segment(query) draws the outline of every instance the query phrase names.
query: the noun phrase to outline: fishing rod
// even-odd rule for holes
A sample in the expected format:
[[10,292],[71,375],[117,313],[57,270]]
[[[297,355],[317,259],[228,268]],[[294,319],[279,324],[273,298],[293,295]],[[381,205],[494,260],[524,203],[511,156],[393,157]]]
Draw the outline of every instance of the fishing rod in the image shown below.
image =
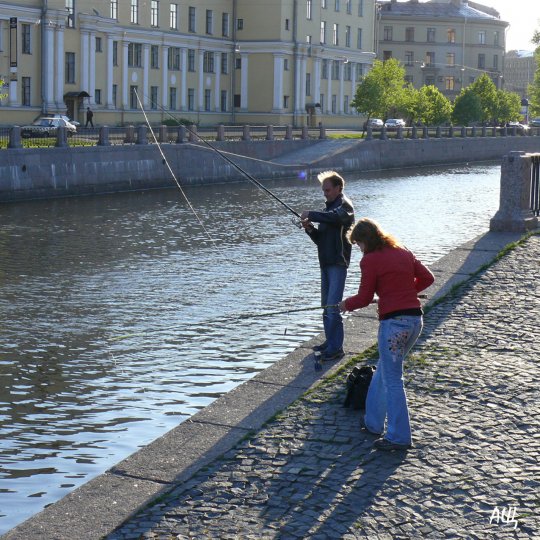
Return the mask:
[[[200,136],[197,132],[193,131],[189,126],[184,125],[184,128],[191,134],[215,152],[224,160],[234,167],[250,181],[279,203],[295,216],[299,220],[301,220],[301,215],[272,191],[266,187],[238,164],[224,153],[218,149],[208,141]],[[163,112],[170,116],[175,121],[179,123],[178,119],[162,106],[147,96],[145,96]],[[301,225],[299,221],[293,220],[293,223],[301,229]]]

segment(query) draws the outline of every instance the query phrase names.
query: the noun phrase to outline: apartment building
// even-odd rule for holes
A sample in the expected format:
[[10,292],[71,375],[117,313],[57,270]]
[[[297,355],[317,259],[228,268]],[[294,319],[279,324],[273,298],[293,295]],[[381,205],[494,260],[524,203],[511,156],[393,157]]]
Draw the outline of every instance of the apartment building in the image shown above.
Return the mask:
[[92,107],[96,124],[114,125],[141,122],[141,107],[154,124],[170,118],[185,118],[201,125],[228,124],[276,124],[344,126],[358,126],[359,118],[350,106],[358,79],[371,65],[374,58],[375,0],[214,0],[179,2],[164,0],[21,0],[0,3],[0,75],[6,83],[3,92],[8,95],[0,102],[0,125],[28,122],[41,112],[68,112],[72,118],[83,121],[86,107]]
[[402,2],[391,0],[378,2],[376,46],[377,57],[381,59],[396,58],[402,62],[406,69],[406,78],[417,88],[426,85],[434,85],[451,100],[483,73],[487,73],[499,89],[503,84],[503,70],[505,55],[505,33],[508,23],[501,20],[498,12],[491,7],[465,0],[432,0],[422,3],[417,0]]
[[533,51],[519,50],[511,50],[506,55],[504,74],[504,85],[506,90],[512,91],[517,93],[523,98],[528,97],[528,86],[534,82],[534,77],[536,70],[536,61]]

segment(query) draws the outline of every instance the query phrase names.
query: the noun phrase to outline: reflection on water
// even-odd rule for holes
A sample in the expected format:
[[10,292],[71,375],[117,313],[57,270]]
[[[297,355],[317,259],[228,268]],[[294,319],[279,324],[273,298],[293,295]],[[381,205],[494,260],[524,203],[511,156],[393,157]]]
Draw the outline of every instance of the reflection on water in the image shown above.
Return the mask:
[[[0,357],[0,534],[178,424],[225,392],[253,376],[321,330],[320,312],[298,313],[271,318],[243,318],[238,315],[316,305],[320,291],[315,248],[307,236],[290,223],[291,216],[272,199],[248,183],[190,188],[185,191],[213,239],[209,239],[176,189],[75,199],[21,203],[0,206],[0,309],[2,328]],[[377,219],[428,263],[487,229],[498,204],[499,166],[480,166],[387,173],[347,179],[346,191],[355,203],[357,214]],[[296,210],[323,206],[317,179],[271,182],[266,185]],[[347,292],[353,292],[358,285],[359,251],[355,251]]]

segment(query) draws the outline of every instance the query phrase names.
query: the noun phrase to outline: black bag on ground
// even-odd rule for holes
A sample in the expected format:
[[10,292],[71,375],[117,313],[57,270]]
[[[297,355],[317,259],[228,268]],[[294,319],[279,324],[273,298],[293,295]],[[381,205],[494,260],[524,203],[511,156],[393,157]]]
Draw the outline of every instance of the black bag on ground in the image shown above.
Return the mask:
[[376,368],[375,366],[355,366],[347,378],[346,385],[346,395],[343,407],[351,407],[356,410],[365,408],[366,399],[370,383]]

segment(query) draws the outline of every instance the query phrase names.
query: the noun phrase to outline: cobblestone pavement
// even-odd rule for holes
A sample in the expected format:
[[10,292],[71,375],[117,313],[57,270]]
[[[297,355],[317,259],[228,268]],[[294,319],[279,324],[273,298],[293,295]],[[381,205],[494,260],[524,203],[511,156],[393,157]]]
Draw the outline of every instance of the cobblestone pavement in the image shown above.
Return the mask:
[[145,538],[250,539],[337,539],[369,538],[378,539],[438,538],[540,538],[540,236],[533,236],[437,305],[426,316],[425,329],[407,364],[406,377],[415,447],[407,452],[383,452],[372,449],[373,437],[359,432],[359,413],[342,407],[344,383],[347,370],[324,382],[204,471],[129,521],[107,538],[114,540]]

